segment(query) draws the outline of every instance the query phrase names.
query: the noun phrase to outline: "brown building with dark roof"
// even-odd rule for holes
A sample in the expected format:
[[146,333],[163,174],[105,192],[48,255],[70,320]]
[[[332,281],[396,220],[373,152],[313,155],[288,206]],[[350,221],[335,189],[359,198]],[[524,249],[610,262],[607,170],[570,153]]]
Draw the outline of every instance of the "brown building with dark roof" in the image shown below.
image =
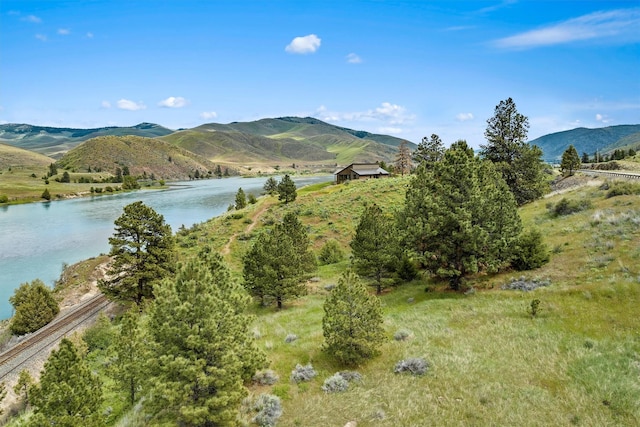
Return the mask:
[[389,172],[383,169],[376,163],[352,163],[350,165],[337,170],[334,174],[335,178],[334,179],[335,183],[339,184],[346,181],[360,179],[385,178],[390,176]]

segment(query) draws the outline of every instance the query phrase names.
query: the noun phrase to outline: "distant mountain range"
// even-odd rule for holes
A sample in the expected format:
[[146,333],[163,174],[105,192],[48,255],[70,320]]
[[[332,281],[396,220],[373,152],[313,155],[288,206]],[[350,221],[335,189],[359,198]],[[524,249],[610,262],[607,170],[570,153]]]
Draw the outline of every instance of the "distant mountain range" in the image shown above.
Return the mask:
[[549,134],[530,141],[529,144],[535,144],[543,150],[545,160],[549,162],[558,162],[569,145],[573,145],[581,156],[583,152],[593,157],[596,152],[606,154],[611,152],[616,149],[623,149],[627,150],[630,148],[637,150],[640,148],[640,124],[634,125],[620,125],[601,128],[590,129],[586,128],[578,128],[571,130]]
[[[395,161],[398,146],[405,140],[391,136],[378,134],[335,126],[310,117],[283,117],[249,122],[235,122],[227,124],[208,123],[191,129],[172,130],[152,123],[143,123],[130,127],[109,127],[86,129],[44,127],[25,124],[0,124],[0,164],[16,164],[17,159],[30,159],[39,164],[56,160],[64,166],[77,169],[99,168],[109,172],[117,166],[128,166],[134,174],[136,169],[165,178],[180,178],[197,170],[202,173],[220,165],[235,173],[252,169],[266,171],[281,167],[305,167],[330,169],[336,165],[346,165],[353,162]],[[591,156],[597,150],[605,154],[617,148],[640,148],[640,125],[621,125],[594,129],[581,128],[546,135],[528,142],[542,148],[546,161],[557,162],[569,145],[573,144],[581,155],[584,151]],[[46,156],[38,157],[3,148],[1,143]],[[417,145],[407,141],[412,150]]]

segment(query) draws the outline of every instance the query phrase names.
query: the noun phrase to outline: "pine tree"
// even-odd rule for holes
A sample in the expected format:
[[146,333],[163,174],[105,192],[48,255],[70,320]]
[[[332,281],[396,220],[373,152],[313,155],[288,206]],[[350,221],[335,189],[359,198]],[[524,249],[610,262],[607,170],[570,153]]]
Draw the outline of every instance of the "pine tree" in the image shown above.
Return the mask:
[[135,309],[131,309],[122,316],[118,336],[113,345],[113,349],[115,353],[115,357],[108,370],[108,374],[112,377],[119,389],[126,393],[129,404],[134,405],[139,397],[146,377],[146,373],[144,368],[149,357],[148,350],[144,340],[144,332],[139,325],[139,311]]
[[382,280],[384,275],[392,269],[395,260],[394,255],[395,246],[392,239],[393,233],[393,222],[392,218],[385,215],[380,207],[374,204],[365,208],[357,225],[355,235],[350,244],[353,256],[353,263],[356,270],[360,275],[374,278],[377,289],[377,293],[380,294],[383,287]]
[[449,280],[451,288],[458,289],[464,277],[482,270],[495,271],[507,264],[513,255],[509,249],[519,234],[521,227],[514,198],[504,195],[506,185],[491,166],[485,165],[463,141],[457,141],[445,154],[443,160],[434,165],[433,171],[420,166],[406,193],[404,212],[399,217],[399,229],[404,231],[404,241],[407,248],[415,252],[422,264],[435,276]]
[[36,331],[47,324],[52,321],[59,312],[59,307],[50,289],[39,279],[35,279],[30,283],[23,283],[19,288],[14,291],[14,295],[9,298],[10,303],[14,306],[15,312],[10,322],[10,329],[13,334],[20,335]]
[[272,195],[278,192],[278,183],[276,179],[272,177],[269,177],[266,181],[263,188],[266,193],[270,195]]
[[370,294],[354,272],[348,270],[340,278],[338,283],[324,303],[324,316],[322,321],[323,333],[325,340],[324,350],[343,364],[353,366],[358,364],[379,354],[378,348],[384,340],[383,319],[381,306],[378,298]]
[[548,188],[544,174],[544,164],[542,160],[542,150],[536,146],[531,146],[526,142],[529,126],[528,118],[518,112],[514,101],[509,97],[507,100],[501,101],[495,109],[494,116],[487,120],[487,127],[485,134],[488,144],[481,146],[481,157],[495,163],[497,169],[501,174],[520,205],[541,197]]
[[170,226],[164,222],[164,217],[139,201],[126,206],[123,213],[115,222],[116,227],[114,235],[109,240],[113,262],[108,272],[108,279],[99,281],[99,287],[106,296],[115,301],[132,302],[140,307],[145,299],[151,299],[154,295],[153,288],[155,283],[173,272],[174,266],[174,242]]
[[93,375],[88,365],[72,342],[65,337],[60,342],[58,350],[53,351],[46,362],[40,377],[40,384],[31,388],[31,402],[34,408],[34,416],[31,421],[32,425],[41,426],[57,425],[62,426],[98,426],[105,425],[100,415],[100,406],[102,402],[102,392],[100,379]]
[[307,233],[307,231],[294,212],[289,212],[284,215],[281,224],[277,225],[282,228],[282,231],[292,239],[295,251],[299,254],[301,265],[301,269],[303,273],[310,273],[316,269],[316,261],[314,253],[309,248],[311,243]]
[[227,273],[211,273],[212,266],[196,259],[183,266],[174,280],[166,279],[158,286],[156,298],[150,312],[149,327],[155,357],[150,363],[153,374],[150,397],[148,405],[158,421],[186,426],[215,425],[237,425],[237,409],[247,392],[243,385],[243,379],[254,373],[255,362],[260,356],[246,358],[250,351],[257,351],[254,347],[248,350],[250,319],[242,313],[246,306],[239,291],[227,283],[218,283],[221,278],[228,277]]
[[235,198],[235,208],[236,210],[240,210],[246,207],[247,203],[246,197],[245,193],[241,187],[240,187],[237,192]]
[[403,140],[398,147],[398,150],[395,161],[395,169],[396,173],[400,172],[403,177],[405,174],[409,174],[411,170],[411,152],[406,141]]
[[18,380],[13,389],[15,394],[23,401],[25,406],[28,406],[30,402],[30,389],[34,386],[34,381],[29,372],[24,368],[19,374]]
[[424,137],[412,155],[412,160],[419,165],[423,162],[427,162],[428,165],[441,160],[444,154],[445,149],[441,139],[437,134],[432,134],[430,138]]
[[51,196],[50,192],[48,188],[46,188],[43,192],[41,196],[41,198],[42,198],[48,201],[51,200]]
[[296,186],[292,179],[286,173],[278,185],[279,200],[284,200],[286,204],[295,200],[297,196]]
[[569,147],[563,153],[560,167],[563,174],[570,176],[572,176],[575,170],[579,169],[581,165],[581,161],[577,151],[573,145],[569,145]]

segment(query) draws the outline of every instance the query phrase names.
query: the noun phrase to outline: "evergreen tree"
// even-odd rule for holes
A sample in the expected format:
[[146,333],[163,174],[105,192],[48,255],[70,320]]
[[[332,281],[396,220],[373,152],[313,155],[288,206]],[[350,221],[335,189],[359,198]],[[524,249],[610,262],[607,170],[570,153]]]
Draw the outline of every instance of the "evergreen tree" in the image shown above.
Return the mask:
[[432,134],[430,138],[424,137],[412,155],[412,160],[419,165],[423,162],[427,162],[427,164],[431,164],[441,160],[444,154],[445,149],[442,141],[437,134]]
[[123,180],[123,175],[122,170],[120,167],[116,167],[115,172],[115,177],[113,178],[113,182],[117,183],[121,183]]
[[325,340],[324,350],[343,364],[353,366],[358,364],[379,354],[378,348],[384,340],[383,319],[380,301],[374,296],[369,293],[356,274],[351,271],[347,271],[340,278],[338,283],[324,303],[324,316],[322,321],[323,333]]
[[392,218],[385,215],[380,207],[374,204],[365,208],[356,229],[355,235],[350,244],[352,250],[353,260],[353,264],[358,274],[365,276],[374,278],[377,289],[377,293],[380,294],[383,287],[382,281],[383,277],[388,271],[392,270],[395,259],[394,255],[395,249],[394,245],[390,239],[393,234],[393,222]]
[[49,165],[49,169],[48,176],[51,177],[57,174],[57,167],[54,162]]
[[41,426],[100,426],[104,425],[101,415],[100,406],[102,402],[102,394],[101,383],[98,377],[93,375],[87,363],[78,350],[70,340],[63,338],[60,343],[58,350],[52,351],[41,374],[39,386],[34,386],[31,390],[31,402],[34,407],[34,416],[30,421],[30,425]]
[[304,230],[300,230],[288,220],[287,223],[278,224],[270,231],[261,234],[245,256],[243,262],[243,272],[246,288],[250,294],[261,299],[264,305],[275,299],[278,309],[281,309],[285,300],[302,295],[307,290],[303,282],[308,272],[315,268],[315,264],[312,253],[308,249],[309,241]]
[[315,270],[317,266],[314,253],[309,248],[311,243],[306,229],[294,212],[287,212],[284,216],[281,223],[277,226],[281,227],[283,232],[290,237],[294,245],[294,249],[299,256],[301,264],[300,267],[303,273],[309,273]]
[[61,183],[70,183],[70,176],[68,172],[64,170],[62,178],[60,180]]
[[144,332],[139,325],[139,311],[131,309],[122,316],[118,336],[113,345],[115,357],[108,370],[108,374],[112,377],[118,388],[127,395],[127,399],[130,405],[134,405],[139,397],[146,377],[145,366],[147,361],[150,356],[145,342]]
[[[210,268],[219,268],[194,259],[180,269],[175,279],[166,279],[158,286],[156,299],[150,311],[149,327],[155,356],[151,362],[151,393],[148,405],[159,422],[188,426],[238,425],[237,410],[247,392],[243,385],[243,378],[256,372],[249,372],[247,363],[254,369],[254,362],[264,356],[250,357],[247,362],[250,319],[243,314],[247,299],[232,285],[217,282],[224,277],[228,277],[228,273],[212,274]],[[251,351],[257,351],[254,345]]]
[[173,272],[174,266],[174,242],[170,226],[164,222],[164,217],[140,201],[124,206],[124,212],[115,222],[115,233],[109,240],[113,262],[108,272],[108,278],[99,282],[99,287],[106,296],[115,301],[132,302],[140,307],[144,300],[153,298],[154,294],[153,289],[155,283]]
[[564,175],[572,176],[575,170],[579,169],[581,165],[581,161],[578,155],[577,151],[573,145],[569,145],[569,147],[563,152],[560,169]]
[[398,150],[395,161],[395,169],[396,173],[400,172],[403,177],[405,174],[409,174],[411,170],[411,152],[406,141],[403,140],[398,147]]
[[590,161],[588,154],[585,152],[583,152],[581,160],[581,163],[589,163]]
[[50,289],[39,279],[36,279],[30,283],[22,283],[19,288],[14,291],[14,295],[9,298],[10,303],[13,305],[15,312],[10,321],[10,329],[13,334],[20,335],[36,331],[47,324],[52,321],[59,312],[59,307]]
[[276,179],[272,177],[269,177],[266,181],[263,188],[266,193],[270,195],[272,195],[278,192],[278,183]]
[[509,98],[500,102],[495,109],[494,116],[487,120],[487,127],[485,134],[488,144],[481,146],[481,156],[485,159],[492,161],[501,174],[520,205],[541,197],[548,188],[544,174],[544,164],[542,160],[542,150],[536,146],[531,146],[526,143],[529,125],[528,118],[518,112],[513,100]]
[[219,178],[221,178],[222,177],[222,173],[221,166],[219,165],[217,165],[215,171],[215,175]]
[[514,198],[510,196],[504,197],[506,185],[491,166],[483,163],[463,141],[457,141],[445,154],[443,160],[435,164],[431,171],[421,166],[410,184],[406,194],[404,211],[399,218],[399,229],[404,230],[404,241],[408,249],[414,251],[423,265],[435,276],[449,280],[452,289],[458,289],[464,277],[484,269],[492,272],[508,264],[513,254],[509,249],[520,232],[521,227]]
[[32,377],[27,369],[23,369],[19,374],[18,380],[13,389],[15,394],[23,401],[25,406],[28,406],[30,402],[30,389],[34,386],[34,381]]
[[240,210],[246,207],[247,203],[247,201],[245,193],[241,187],[240,187],[237,192],[235,198],[235,208],[236,210]]
[[286,204],[295,200],[297,196],[296,186],[293,180],[288,176],[290,175],[286,174],[282,179],[278,185],[279,200],[284,200]]
[[48,201],[51,200],[51,195],[48,188],[46,188],[43,192],[41,196],[41,198],[42,198]]

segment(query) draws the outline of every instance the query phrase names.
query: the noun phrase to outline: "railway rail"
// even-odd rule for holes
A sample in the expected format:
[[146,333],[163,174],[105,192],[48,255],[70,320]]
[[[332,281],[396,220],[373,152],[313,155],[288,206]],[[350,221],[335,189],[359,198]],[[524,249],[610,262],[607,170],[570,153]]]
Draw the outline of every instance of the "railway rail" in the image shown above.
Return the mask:
[[94,316],[107,307],[111,303],[104,295],[100,294],[88,300],[78,307],[70,311],[34,333],[27,337],[22,341],[0,354],[0,382],[13,373],[18,372],[18,369],[41,351],[53,344],[63,336],[72,330],[81,323]]
[[578,171],[582,173],[590,175],[605,176],[621,178],[630,179],[640,179],[640,173],[622,172],[610,171],[591,169],[579,169]]

